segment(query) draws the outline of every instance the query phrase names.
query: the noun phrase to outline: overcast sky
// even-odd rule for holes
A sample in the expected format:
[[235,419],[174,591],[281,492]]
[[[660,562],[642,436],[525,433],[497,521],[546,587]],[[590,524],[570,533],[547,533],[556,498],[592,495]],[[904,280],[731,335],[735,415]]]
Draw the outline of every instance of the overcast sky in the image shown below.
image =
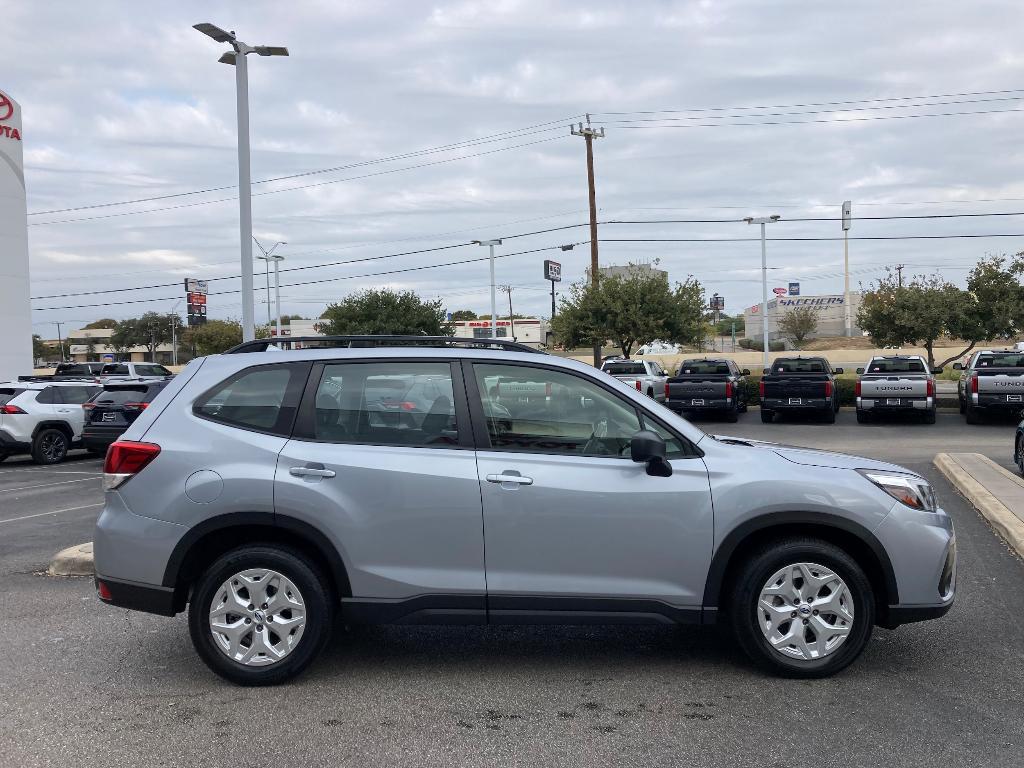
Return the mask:
[[[4,0],[5,64],[0,85],[23,106],[33,297],[173,283],[174,287],[33,300],[35,331],[52,338],[57,319],[74,326],[99,318],[171,310],[182,294],[181,278],[237,276],[239,253],[234,69],[216,61],[225,48],[190,28],[195,22],[212,21],[253,44],[286,45],[290,58],[249,58],[253,180],[313,174],[254,186],[254,233],[268,245],[283,239],[284,268],[315,267],[281,274],[284,311],[316,317],[328,302],[373,285],[413,289],[454,309],[490,310],[486,261],[368,277],[362,275],[483,257],[486,249],[470,246],[324,267],[319,266],[587,222],[585,145],[567,129],[589,112],[608,134],[594,143],[600,219],[730,219],[777,213],[785,219],[838,217],[842,199],[852,199],[855,216],[1024,211],[1021,91],[968,96],[948,95],[1009,90],[1024,83],[1024,3],[938,0],[929,3],[692,2],[568,2],[509,0],[478,2],[92,2]],[[760,247],[756,241],[724,242],[601,242],[602,264],[659,260],[674,281],[693,273],[734,312],[760,300]],[[939,272],[958,282],[981,255],[1020,250],[1020,237],[952,240],[850,240],[854,286],[872,281],[888,264],[905,263],[909,272]],[[768,242],[771,287],[799,279],[804,295],[842,292],[842,241]],[[566,283],[583,278],[589,249],[503,257],[497,262],[498,282],[512,284],[516,312],[550,313],[542,259],[560,259]],[[1022,217],[855,221],[850,236],[1024,233]],[[744,223],[604,224],[599,238],[746,238],[758,234]],[[506,240],[499,254],[586,241],[586,226]],[[838,221],[782,222],[769,227],[769,237],[842,237]],[[239,294],[210,295],[210,317],[240,317]],[[218,187],[227,189],[142,203],[54,213],[48,211],[178,194]],[[48,311],[41,308],[153,298],[160,301]],[[239,279],[211,282],[211,293],[238,290]],[[265,293],[257,293],[256,318],[266,318]],[[349,277],[304,287],[293,283]],[[950,112],[990,114],[907,117]]]

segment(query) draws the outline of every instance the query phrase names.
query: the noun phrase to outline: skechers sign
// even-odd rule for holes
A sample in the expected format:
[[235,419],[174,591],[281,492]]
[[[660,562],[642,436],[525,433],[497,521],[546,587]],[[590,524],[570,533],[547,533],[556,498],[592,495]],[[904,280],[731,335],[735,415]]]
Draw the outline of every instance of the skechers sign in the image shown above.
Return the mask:
[[10,99],[5,95],[0,92],[0,136],[20,141],[21,137],[20,132],[17,127],[4,124],[4,121],[9,120],[14,113],[14,105]]

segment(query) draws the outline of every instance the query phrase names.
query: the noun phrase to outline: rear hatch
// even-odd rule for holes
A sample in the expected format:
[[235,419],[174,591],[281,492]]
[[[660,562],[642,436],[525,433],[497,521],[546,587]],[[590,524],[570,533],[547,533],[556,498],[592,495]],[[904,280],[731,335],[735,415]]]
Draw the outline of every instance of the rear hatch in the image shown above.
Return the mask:
[[94,426],[126,429],[148,405],[155,393],[146,385],[108,387],[82,406],[86,412],[86,426]]
[[922,399],[928,397],[928,376],[913,377],[896,375],[890,376],[881,376],[865,375],[860,382],[860,396],[867,399],[900,398]]
[[728,365],[713,361],[684,361],[680,366],[677,375],[668,380],[668,397],[673,400],[715,399],[720,400],[726,397],[730,371]]
[[764,392],[763,396],[767,398],[796,398],[817,399],[829,397],[831,385],[826,373],[812,374],[792,374],[784,373],[767,375],[762,379]]

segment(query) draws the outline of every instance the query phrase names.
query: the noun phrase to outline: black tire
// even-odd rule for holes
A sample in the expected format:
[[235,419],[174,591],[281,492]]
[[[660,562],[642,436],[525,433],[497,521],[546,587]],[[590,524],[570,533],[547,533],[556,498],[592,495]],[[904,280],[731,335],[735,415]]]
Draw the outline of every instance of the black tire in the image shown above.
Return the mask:
[[[870,582],[858,563],[845,551],[826,541],[812,538],[794,538],[775,542],[745,558],[739,571],[732,580],[727,609],[728,618],[737,642],[754,662],[778,675],[797,678],[819,678],[833,675],[851,664],[860,654],[870,639],[875,621],[875,602]],[[840,647],[824,658],[805,660],[791,658],[772,648],[760,629],[757,609],[761,588],[775,572],[788,565],[802,562],[813,563],[830,569],[845,582],[852,598],[854,613],[853,628]]]
[[774,411],[766,410],[762,408],[760,414],[762,423],[772,423],[774,419]]
[[725,413],[725,421],[729,423],[734,423],[738,422],[738,416],[739,410],[737,406],[733,408],[729,409]]
[[653,389],[649,388],[648,387],[647,393],[646,391],[647,396],[653,399],[654,397],[654,393]]
[[0,463],[1,463],[8,458],[10,454],[4,453],[0,453]]
[[[302,554],[289,548],[271,544],[247,545],[224,554],[208,567],[197,582],[189,608],[189,626],[192,642],[198,654],[210,669],[227,680],[243,686],[275,685],[296,677],[311,664],[328,642],[334,617],[335,600],[327,580],[317,567]],[[210,606],[219,587],[233,575],[250,568],[265,568],[275,570],[292,582],[302,595],[306,611],[306,623],[298,645],[283,659],[267,666],[246,666],[229,658],[217,647],[210,630]]]
[[70,441],[66,433],[59,429],[53,428],[44,428],[37,433],[32,443],[31,454],[34,461],[38,464],[50,465],[62,462],[66,457]]
[[965,413],[965,404],[964,399],[960,396],[958,396],[958,401],[959,411],[960,415]]
[[1024,455],[1022,455],[1022,451],[1021,438],[1018,436],[1015,440],[1015,444],[1014,461],[1022,475],[1024,475]]
[[823,421],[827,424],[834,424],[836,420],[836,412],[834,408],[829,408],[824,415]]
[[739,412],[746,413],[748,410],[748,404],[745,400],[738,404],[738,406]]
[[928,409],[925,414],[923,419],[925,424],[936,424],[936,409]]
[[870,419],[868,413],[862,410],[857,409],[856,413],[856,417],[857,423],[862,424],[868,423]]
[[970,403],[966,403],[964,409],[964,414],[966,423],[972,425],[980,424],[981,420],[977,412]]

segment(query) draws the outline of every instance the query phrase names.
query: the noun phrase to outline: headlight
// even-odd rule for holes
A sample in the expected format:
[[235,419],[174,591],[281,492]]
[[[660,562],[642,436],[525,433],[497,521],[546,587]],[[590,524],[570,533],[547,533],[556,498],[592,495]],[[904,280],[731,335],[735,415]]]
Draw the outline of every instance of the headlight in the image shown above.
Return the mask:
[[864,477],[898,501],[913,509],[932,512],[936,511],[936,503],[933,489],[928,482],[919,477],[882,471],[866,470],[856,470]]

